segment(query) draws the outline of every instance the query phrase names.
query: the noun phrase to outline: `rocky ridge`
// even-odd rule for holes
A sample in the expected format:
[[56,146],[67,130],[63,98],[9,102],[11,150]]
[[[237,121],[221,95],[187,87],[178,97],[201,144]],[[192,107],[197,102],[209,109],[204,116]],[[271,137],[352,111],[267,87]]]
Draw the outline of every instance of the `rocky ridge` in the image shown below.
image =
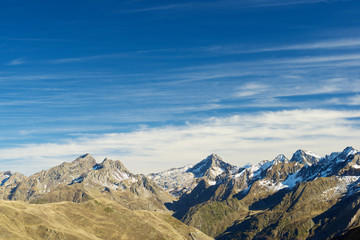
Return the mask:
[[[222,167],[222,171],[216,171],[219,164],[206,164],[204,159],[197,167],[199,174],[193,174],[193,179],[197,179],[188,186],[181,181],[182,188],[192,189],[178,194],[178,200],[167,207],[174,211],[174,216],[189,225],[193,226],[218,239],[331,239],[359,226],[358,200],[360,195],[360,154],[353,147],[348,147],[341,152],[335,152],[322,158],[309,151],[297,150],[289,160],[284,155],[280,155],[270,161],[266,160],[254,165],[247,165],[243,167],[230,166],[227,171]],[[163,182],[154,179],[160,186],[169,179],[159,177]],[[348,209],[340,214],[335,209]],[[162,172],[151,176],[159,176],[166,172]],[[206,159],[210,159],[216,155],[211,155]],[[221,159],[223,167],[225,163]],[[185,171],[189,172],[190,167]]]
[[181,195],[190,193],[197,185],[197,184],[203,180],[211,185],[215,185],[220,178],[219,176],[231,174],[237,171],[237,167],[224,162],[220,157],[215,154],[212,154],[206,158],[195,165],[188,165],[183,167],[177,168],[173,168],[162,172],[149,174],[148,177],[174,196],[177,197],[181,196]]
[[82,202],[93,198],[104,197],[116,201],[126,207],[133,209],[143,209],[168,211],[163,203],[173,201],[173,197],[145,176],[141,174],[131,174],[120,161],[115,161],[106,158],[99,165],[89,153],[79,157],[70,163],[65,162],[57,166],[26,177],[17,173],[3,172],[1,176],[0,197],[5,200],[20,200],[32,203],[43,203],[65,201]]
[[218,239],[324,239],[339,238],[348,232],[352,234],[360,228],[360,153],[352,147],[347,147],[343,151],[320,157],[314,153],[304,150],[297,150],[290,159],[281,154],[271,160],[262,161],[257,164],[237,167],[225,162],[218,156],[213,154],[196,164],[147,175],[134,174],[127,170],[121,162],[105,158],[100,164],[87,153],[71,162],[62,164],[27,177],[18,173],[0,172],[0,198],[6,200],[19,200],[31,203],[48,203],[66,201],[81,203],[102,199],[118,204],[124,208],[132,210],[150,210],[170,213],[184,223]]

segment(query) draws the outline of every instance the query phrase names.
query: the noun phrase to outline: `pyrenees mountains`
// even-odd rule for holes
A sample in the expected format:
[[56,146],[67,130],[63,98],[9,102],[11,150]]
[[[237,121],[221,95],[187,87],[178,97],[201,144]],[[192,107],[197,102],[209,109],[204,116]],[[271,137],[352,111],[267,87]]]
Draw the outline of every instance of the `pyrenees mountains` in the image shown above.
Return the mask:
[[[225,162],[214,153],[197,164],[146,175],[130,173],[120,161],[115,161],[106,158],[100,164],[88,154],[81,156],[70,163],[65,162],[52,168],[27,177],[19,173],[0,172],[0,210],[1,218],[0,239],[45,239],[232,239],[328,239],[352,236],[360,226],[360,153],[351,147],[321,157],[309,151],[297,150],[290,159],[281,154],[272,160],[262,161],[255,165],[234,166]],[[148,237],[144,237],[143,229],[147,229]],[[34,225],[30,219],[36,219]]]
[[360,183],[360,154],[353,147],[348,147],[341,152],[335,152],[321,158],[310,151],[300,150],[296,151],[290,159],[281,154],[271,161],[262,161],[255,165],[247,165],[239,168],[223,162],[221,158],[213,154],[194,166],[189,166],[149,175],[150,178],[179,199],[166,206],[174,212],[174,216],[188,225],[196,227],[205,233],[218,239],[329,239],[343,235],[348,231],[360,227]]

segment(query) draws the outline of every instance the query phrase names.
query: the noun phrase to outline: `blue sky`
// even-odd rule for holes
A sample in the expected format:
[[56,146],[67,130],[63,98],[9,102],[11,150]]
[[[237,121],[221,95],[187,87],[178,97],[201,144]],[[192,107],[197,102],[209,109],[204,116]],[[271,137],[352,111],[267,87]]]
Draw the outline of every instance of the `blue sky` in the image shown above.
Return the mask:
[[88,152],[100,160],[105,156],[122,160],[132,171],[146,173],[196,162],[215,152],[227,161],[237,165],[273,158],[278,154],[285,153],[288,157],[299,148],[309,149],[321,155],[340,150],[349,145],[359,149],[360,89],[360,2],[348,0],[262,0],[152,1],[137,0],[121,1],[45,1],[5,0],[0,2],[0,170],[20,171],[28,175]]

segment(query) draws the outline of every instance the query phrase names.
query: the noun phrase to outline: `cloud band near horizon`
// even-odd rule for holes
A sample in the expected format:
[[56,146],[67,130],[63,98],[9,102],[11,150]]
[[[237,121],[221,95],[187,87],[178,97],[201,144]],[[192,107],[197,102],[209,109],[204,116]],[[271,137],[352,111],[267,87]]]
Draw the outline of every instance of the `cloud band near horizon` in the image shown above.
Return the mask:
[[138,129],[134,131],[102,134],[94,134],[82,135],[49,143],[20,145],[16,147],[0,149],[0,153],[2,165],[1,170],[7,170],[18,171],[28,175],[51,167],[66,161],[68,162],[85,153],[90,153],[99,161],[106,157],[121,160],[132,171],[138,173],[149,173],[197,162],[212,153],[218,154],[226,161],[238,166],[248,163],[256,163],[265,159],[271,160],[281,153],[290,158],[292,153],[299,149],[305,149],[310,150],[322,156],[330,154],[329,149],[333,151],[340,151],[350,144],[357,149],[357,140],[360,133],[360,127],[357,122],[360,117],[360,111],[351,111],[312,109],[305,109],[237,115],[222,118],[214,117],[195,123],[188,123],[182,126],[167,126]]

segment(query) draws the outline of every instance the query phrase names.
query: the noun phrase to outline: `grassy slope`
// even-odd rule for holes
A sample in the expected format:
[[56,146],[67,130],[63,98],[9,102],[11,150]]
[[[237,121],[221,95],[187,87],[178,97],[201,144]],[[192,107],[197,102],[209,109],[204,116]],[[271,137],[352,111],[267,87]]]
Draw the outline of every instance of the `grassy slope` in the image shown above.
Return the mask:
[[[321,195],[328,189],[337,185],[337,181],[333,178],[319,178],[314,181],[298,184],[293,191],[285,195],[279,204],[260,213],[247,220],[237,222],[223,234],[217,237],[217,239],[303,239],[310,237],[314,237],[314,239],[327,239],[330,235],[323,236],[319,237],[319,228],[321,225],[326,226],[330,219],[326,216],[320,217],[325,213],[340,200],[341,195],[334,196],[330,199]],[[345,221],[344,217],[334,218],[338,226],[340,221]],[[334,225],[339,231],[344,229]],[[344,224],[348,224],[347,220]]]
[[82,203],[64,202],[45,204],[32,204],[16,201],[0,201],[0,239],[80,239],[89,240],[94,239],[154,239],[158,240],[163,239],[211,239],[199,231],[182,223],[168,214],[151,211],[139,210],[131,210],[105,199],[99,200],[92,200]]
[[[192,207],[184,218],[186,224],[196,227],[205,233],[211,236],[217,236],[217,239],[251,239],[255,237],[258,239],[305,239],[311,236],[318,236],[322,231],[325,234],[330,234],[330,229],[339,224],[335,221],[332,225],[327,211],[339,201],[343,199],[341,194],[335,194],[331,191],[328,191],[329,196],[323,196],[323,193],[337,186],[339,182],[334,178],[331,177],[327,178],[319,178],[311,182],[301,183],[289,192],[285,190],[268,196],[264,192],[256,183],[245,198],[238,200],[234,198],[224,201],[210,202]],[[357,210],[357,208],[352,207],[349,216],[353,216]],[[329,225],[328,229],[321,229],[320,224],[324,227]],[[344,220],[344,216],[339,216],[339,221]],[[357,203],[356,197],[351,203]],[[335,213],[339,212],[335,209]]]

